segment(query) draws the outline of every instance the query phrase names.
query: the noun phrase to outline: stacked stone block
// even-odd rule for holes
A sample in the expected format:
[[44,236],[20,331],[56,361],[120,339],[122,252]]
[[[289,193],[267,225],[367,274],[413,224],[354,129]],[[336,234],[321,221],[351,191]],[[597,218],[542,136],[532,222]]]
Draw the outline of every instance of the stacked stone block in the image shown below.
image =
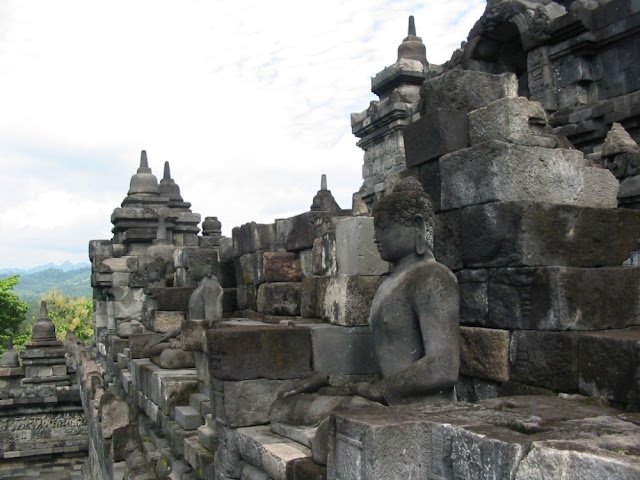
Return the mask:
[[[472,399],[497,395],[522,384],[521,393],[537,387],[557,391],[601,396],[614,403],[627,404],[637,396],[637,385],[625,385],[618,376],[596,375],[588,354],[578,355],[580,344],[584,352],[597,352],[612,347],[609,357],[601,355],[601,369],[613,368],[613,359],[621,349],[629,354],[628,362],[635,366],[637,354],[627,350],[624,344],[640,337],[640,312],[637,293],[622,294],[640,291],[639,270],[621,265],[636,247],[640,231],[640,217],[632,210],[616,209],[618,184],[612,174],[587,160],[581,152],[563,148],[563,141],[551,133],[541,106],[522,97],[508,96],[492,100],[490,95],[481,96],[490,103],[463,104],[475,108],[458,116],[458,132],[468,131],[466,147],[449,153],[440,145],[424,140],[445,129],[435,120],[443,117],[433,98],[446,98],[442,89],[456,99],[451,105],[461,107],[462,91],[473,89],[473,85],[488,85],[487,91],[500,91],[506,77],[451,71],[423,85],[428,95],[424,102],[423,118],[405,129],[408,163],[434,197],[436,210],[436,257],[455,271],[460,285],[462,334],[461,395]],[[626,329],[624,335],[609,337],[609,329]],[[448,83],[439,79],[450,76]]]

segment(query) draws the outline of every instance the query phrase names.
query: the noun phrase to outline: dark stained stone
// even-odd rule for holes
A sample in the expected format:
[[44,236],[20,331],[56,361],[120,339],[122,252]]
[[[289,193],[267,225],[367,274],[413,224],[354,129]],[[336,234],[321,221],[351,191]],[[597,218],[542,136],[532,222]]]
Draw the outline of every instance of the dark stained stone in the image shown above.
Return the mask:
[[245,380],[258,378],[273,379],[285,379],[299,377],[311,370],[311,352],[310,333],[308,329],[293,327],[252,327],[248,326],[216,329],[207,331],[207,337],[209,356],[209,370],[212,377],[225,380]]
[[582,394],[601,397],[616,402],[633,405],[637,410],[640,406],[640,329],[636,328],[623,330],[585,333],[578,338],[578,387]]
[[414,167],[435,159],[445,154],[467,147],[468,126],[467,115],[463,112],[438,108],[423,116],[417,121],[407,126],[403,131],[407,168]]
[[530,385],[548,388],[563,392],[576,392],[578,388],[578,360],[578,338],[576,333],[568,332],[514,331],[511,346],[511,369],[510,380]]
[[589,208],[540,202],[519,201],[515,202],[497,202],[463,208],[461,214],[461,253],[465,267],[541,266],[548,265],[583,267],[614,266],[621,265],[637,247],[640,230],[640,213],[624,209]]
[[459,110],[466,113],[485,106],[494,101],[504,97],[517,97],[518,83],[516,76],[511,73],[496,75],[480,72],[454,69],[424,82],[420,92],[421,101],[420,110],[422,117],[439,109]]

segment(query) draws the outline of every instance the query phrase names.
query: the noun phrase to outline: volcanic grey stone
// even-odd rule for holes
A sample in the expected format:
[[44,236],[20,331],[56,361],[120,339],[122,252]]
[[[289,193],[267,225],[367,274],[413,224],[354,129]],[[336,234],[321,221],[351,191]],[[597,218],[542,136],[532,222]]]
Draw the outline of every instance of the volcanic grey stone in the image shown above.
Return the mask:
[[480,72],[465,70],[453,69],[423,83],[420,92],[421,101],[420,106],[420,114],[424,116],[435,111],[435,109],[442,109],[459,110],[467,113],[487,105],[500,98],[517,96],[518,84],[516,76],[511,73],[496,75]]
[[469,145],[473,146],[491,140],[497,140],[522,145],[535,146],[551,148],[556,147],[558,143],[547,123],[545,111],[540,103],[531,101],[524,97],[511,97],[497,100],[485,107],[476,110],[469,113]]
[[301,280],[302,273],[300,264],[300,260],[294,253],[288,252],[265,252],[263,255],[262,267],[263,271],[263,280],[266,282],[297,282]]
[[622,328],[640,324],[640,300],[636,294],[620,296],[622,291],[640,291],[640,270],[636,267],[611,267],[592,269],[561,267],[545,267],[543,268],[522,268],[490,269],[489,274],[488,292],[489,304],[489,317],[486,326],[501,328],[515,328],[545,330],[595,330],[611,328]]
[[174,410],[175,414],[175,421],[185,430],[194,430],[201,426],[204,423],[200,413],[190,406],[176,406]]
[[591,332],[582,334],[578,339],[578,386],[581,393],[591,396],[596,396],[627,405],[631,404],[637,409],[640,405],[640,329],[636,328],[631,329],[601,332]]
[[537,266],[550,265],[582,267],[613,266],[621,265],[637,247],[637,240],[640,236],[640,215],[630,210],[593,208],[551,204],[544,202],[497,202],[463,208],[461,212],[461,253],[465,267]]
[[489,325],[489,296],[488,292],[489,288],[489,270],[484,269],[476,270],[465,270],[456,271],[456,276],[458,280],[460,292],[460,320],[462,325]]
[[576,392],[578,385],[578,338],[576,333],[566,332],[514,331],[512,339],[510,355],[511,379],[525,384],[544,387],[563,392]]
[[389,264],[381,259],[374,242],[374,229],[372,217],[354,217],[339,220],[336,225],[336,238],[337,270],[338,274],[353,275],[381,275],[389,272]]
[[259,286],[257,296],[257,312],[273,315],[294,316],[300,315],[301,282],[279,282],[277,283],[265,283]]
[[448,153],[467,147],[468,124],[466,112],[451,110],[447,110],[438,108],[423,116],[417,121],[407,126],[403,131],[407,168],[415,167]]
[[216,419],[231,427],[244,427],[269,423],[269,411],[279,392],[293,388],[293,380],[276,380],[258,379],[238,381],[226,381],[213,379],[212,391]]
[[336,275],[338,271],[336,244],[336,239],[334,233],[327,233],[318,238],[314,239],[312,250],[312,272],[314,275],[329,276]]
[[435,215],[434,236],[434,255],[437,261],[443,264],[452,270],[458,270],[463,267],[463,263],[461,253],[461,239],[462,235],[461,210],[453,210],[448,212],[442,212]]
[[311,355],[310,332],[307,328],[287,327],[255,327],[248,326],[213,329],[207,332],[207,336],[209,356],[209,370],[212,377],[225,380],[246,380],[258,378],[275,379],[286,379],[299,377],[311,370]]
[[503,382],[509,380],[509,353],[511,334],[508,330],[502,330],[472,327],[461,327],[460,371],[462,375],[475,376],[486,379]]
[[617,206],[617,181],[610,172],[599,168],[590,167],[580,151],[520,146],[497,141],[491,141],[443,156],[439,159],[442,191],[441,203],[444,210],[497,201],[527,200],[595,207],[613,208]]
[[340,275],[333,277],[325,277],[318,280],[318,293],[317,302],[318,316],[334,324],[345,326],[366,325],[368,321],[372,301],[380,282],[380,277],[370,277],[354,275]]

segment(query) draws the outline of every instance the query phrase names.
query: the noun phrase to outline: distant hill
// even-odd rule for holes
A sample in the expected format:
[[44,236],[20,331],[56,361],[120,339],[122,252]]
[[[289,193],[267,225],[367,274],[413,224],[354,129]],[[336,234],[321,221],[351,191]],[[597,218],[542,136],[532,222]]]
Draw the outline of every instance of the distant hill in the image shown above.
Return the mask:
[[19,282],[14,289],[20,299],[29,303],[36,302],[44,295],[55,289],[61,294],[68,297],[92,297],[92,290],[90,284],[90,276],[91,268],[86,264],[82,268],[78,268],[64,271],[61,267],[51,268],[44,268],[36,267],[35,272],[31,273],[22,273],[13,269],[8,269],[0,270],[0,278],[4,278],[16,274],[20,275]]
[[0,268],[0,277],[5,278],[9,276],[17,274],[20,275],[28,275],[51,269],[61,270],[63,272],[67,272],[87,268],[91,266],[88,262],[72,263],[66,260],[63,264],[57,265],[50,263],[45,265],[41,265],[30,269],[8,268]]

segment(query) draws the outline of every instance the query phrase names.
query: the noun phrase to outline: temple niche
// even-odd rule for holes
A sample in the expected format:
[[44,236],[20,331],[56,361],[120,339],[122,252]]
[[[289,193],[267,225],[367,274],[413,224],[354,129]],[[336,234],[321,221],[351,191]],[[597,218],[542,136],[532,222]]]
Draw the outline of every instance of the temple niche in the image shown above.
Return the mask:
[[[379,97],[350,121],[363,153],[363,181],[348,209],[337,204],[323,175],[306,211],[268,223],[245,222],[224,236],[218,218],[192,213],[165,164],[163,179],[154,177],[144,150],[125,198],[112,214],[113,238],[90,241],[95,329],[94,345],[86,348],[70,335],[65,344],[77,376],[90,434],[86,478],[332,479],[461,478],[477,479],[584,478],[640,478],[640,383],[640,270],[638,266],[640,157],[637,4],[626,1],[549,1],[491,0],[467,39],[444,65],[432,64],[412,17],[394,62],[372,77],[372,91]],[[14,359],[7,354],[2,371],[17,375]],[[416,208],[428,194],[430,207]]]

